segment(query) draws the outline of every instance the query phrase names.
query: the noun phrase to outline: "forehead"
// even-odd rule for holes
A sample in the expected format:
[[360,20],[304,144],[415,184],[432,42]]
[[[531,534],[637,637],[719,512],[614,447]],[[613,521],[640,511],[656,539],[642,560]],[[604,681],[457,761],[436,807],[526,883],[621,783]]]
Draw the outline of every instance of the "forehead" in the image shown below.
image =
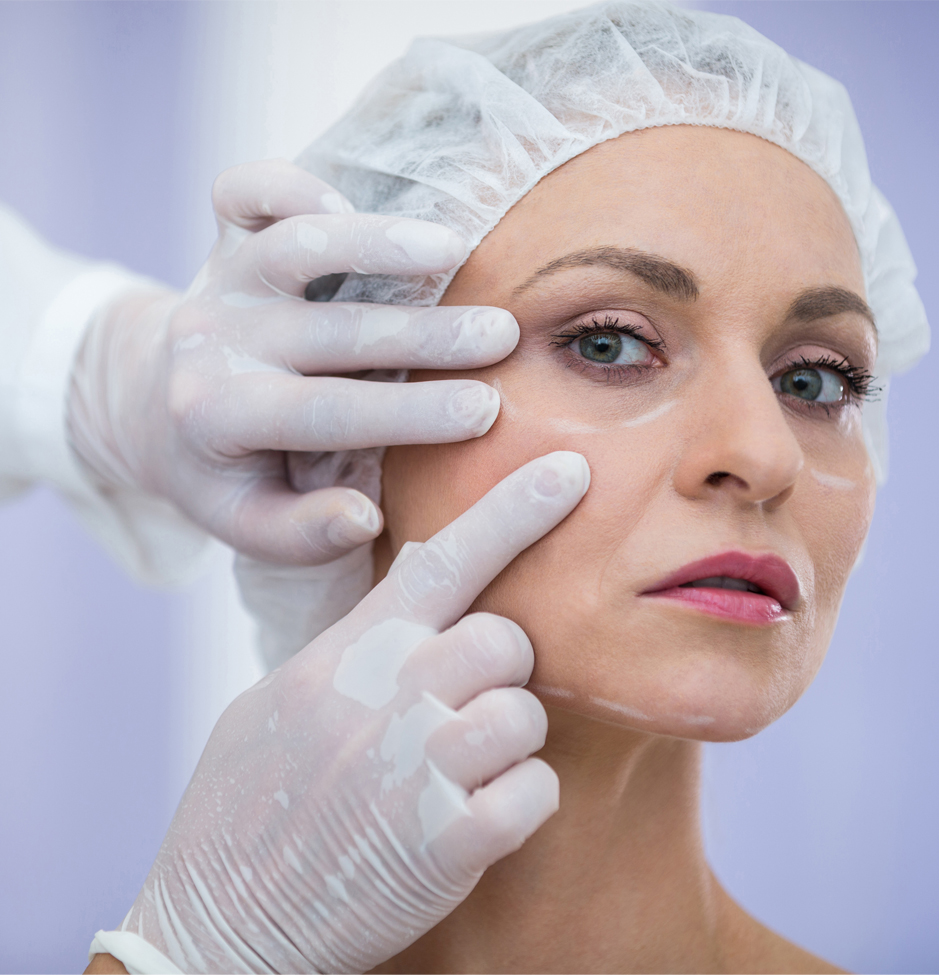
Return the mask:
[[483,274],[487,264],[498,269],[502,282],[523,276],[567,252],[598,246],[623,246],[662,255],[694,272],[706,290],[778,288],[783,293],[823,286],[837,286],[865,294],[858,250],[847,216],[829,185],[806,164],[781,148],[750,134],[704,127],[668,126],[632,133],[595,146],[546,177],[510,211],[469,260]]

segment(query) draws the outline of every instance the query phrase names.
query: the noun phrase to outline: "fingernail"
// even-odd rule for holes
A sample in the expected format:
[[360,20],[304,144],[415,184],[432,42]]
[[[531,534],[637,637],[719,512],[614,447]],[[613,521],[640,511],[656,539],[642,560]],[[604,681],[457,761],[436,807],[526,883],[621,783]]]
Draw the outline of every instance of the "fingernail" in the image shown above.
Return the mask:
[[381,526],[381,518],[375,505],[364,501],[359,505],[352,505],[333,518],[327,529],[327,536],[332,543],[343,548],[352,548],[374,539],[379,534]]
[[500,403],[499,395],[495,389],[483,383],[474,382],[472,386],[468,386],[452,396],[447,407],[449,415],[461,426],[476,436],[480,436],[489,430],[498,415]]
[[460,349],[468,345],[490,349],[511,351],[519,340],[519,327],[513,315],[504,309],[489,307],[479,307],[470,309],[458,318],[455,323],[459,329],[459,336],[454,345],[454,349]]
[[355,208],[347,199],[337,192],[328,192],[321,195],[321,207],[324,213],[332,214],[355,213]]
[[454,232],[445,227],[422,221],[402,221],[394,224],[386,230],[386,237],[403,249],[409,258],[418,265],[427,269],[442,270],[448,269],[463,260],[466,255],[466,246]]
[[542,499],[551,499],[561,497],[583,496],[589,487],[590,479],[590,471],[586,459],[576,452],[559,451],[542,458],[532,484],[533,491]]

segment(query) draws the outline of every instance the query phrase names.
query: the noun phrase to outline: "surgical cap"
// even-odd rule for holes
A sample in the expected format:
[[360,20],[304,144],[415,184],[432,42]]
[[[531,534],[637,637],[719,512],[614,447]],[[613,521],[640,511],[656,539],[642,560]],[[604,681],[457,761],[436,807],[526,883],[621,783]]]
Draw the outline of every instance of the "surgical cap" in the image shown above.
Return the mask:
[[[869,300],[881,337],[876,372],[884,389],[879,401],[865,403],[865,435],[878,480],[885,479],[887,462],[885,407],[887,377],[912,366],[928,349],[930,329],[914,283],[916,269],[895,213],[871,180],[861,134],[847,92],[840,83],[794,58],[737,18],[654,3],[606,2],[506,32],[447,39],[419,39],[369,85],[349,112],[301,155],[299,163],[343,192],[360,211],[417,218],[449,226],[474,249],[511,207],[549,173],[595,145],[626,133],[663,125],[689,124],[725,128],[757,135],[791,152],[825,179],[843,204],[859,246]],[[427,277],[349,276],[333,300],[431,305],[438,303],[455,272]]]

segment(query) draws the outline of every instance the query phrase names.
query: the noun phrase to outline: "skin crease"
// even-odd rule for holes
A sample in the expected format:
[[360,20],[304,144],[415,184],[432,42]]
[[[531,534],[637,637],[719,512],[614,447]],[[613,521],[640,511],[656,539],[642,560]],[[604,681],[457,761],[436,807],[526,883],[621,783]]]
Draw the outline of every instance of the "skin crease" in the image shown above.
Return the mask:
[[[497,366],[465,373],[501,389],[503,412],[487,436],[460,444],[390,448],[383,469],[384,534],[376,548],[376,581],[406,540],[425,541],[519,465],[553,450],[579,450],[592,467],[591,488],[574,513],[496,578],[473,606],[517,621],[533,640],[536,662],[530,685],[550,715],[544,757],[561,777],[561,810],[516,853],[490,867],[466,903],[379,971],[825,971],[833,967],[785,941],[748,916],[721,888],[705,861],[699,827],[699,740],[739,740],[755,733],[783,714],[811,683],[828,647],[847,579],[871,521],[875,489],[856,400],[827,411],[775,390],[770,380],[802,360],[826,355],[871,370],[876,354],[876,334],[864,315],[851,311],[809,321],[791,319],[789,306],[803,290],[834,286],[864,296],[863,276],[850,224],[828,184],[790,153],[752,135],[683,125],[633,133],[595,147],[543,179],[486,237],[454,279],[442,303],[507,307],[518,319],[522,335],[516,351]],[[685,564],[728,550],[782,556],[795,571],[801,586],[801,603],[776,623],[760,626],[717,619],[680,602],[639,595]],[[700,291],[695,299],[666,296],[630,273],[605,267],[576,267],[542,275],[521,291],[537,270],[566,255],[598,247],[632,248],[658,255],[693,273]],[[657,354],[626,338],[641,364],[627,372],[591,363],[554,337],[594,318],[634,323],[665,349]],[[814,469],[853,487],[834,491],[811,473]],[[439,377],[427,372],[412,375],[412,382]]]

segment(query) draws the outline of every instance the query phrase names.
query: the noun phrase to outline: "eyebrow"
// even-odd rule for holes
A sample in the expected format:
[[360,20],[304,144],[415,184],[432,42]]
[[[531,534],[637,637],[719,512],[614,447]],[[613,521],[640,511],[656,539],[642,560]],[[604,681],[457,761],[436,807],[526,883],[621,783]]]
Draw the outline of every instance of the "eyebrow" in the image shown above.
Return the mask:
[[516,296],[535,285],[543,278],[566,269],[600,266],[631,274],[661,293],[682,302],[692,302],[699,296],[699,288],[695,277],[692,272],[658,255],[633,249],[605,246],[575,252],[556,259],[540,268],[512,292]]
[[791,304],[787,316],[791,320],[807,322],[848,312],[858,314],[867,319],[876,333],[877,329],[874,313],[866,302],[854,292],[836,286],[830,286],[804,290]]

